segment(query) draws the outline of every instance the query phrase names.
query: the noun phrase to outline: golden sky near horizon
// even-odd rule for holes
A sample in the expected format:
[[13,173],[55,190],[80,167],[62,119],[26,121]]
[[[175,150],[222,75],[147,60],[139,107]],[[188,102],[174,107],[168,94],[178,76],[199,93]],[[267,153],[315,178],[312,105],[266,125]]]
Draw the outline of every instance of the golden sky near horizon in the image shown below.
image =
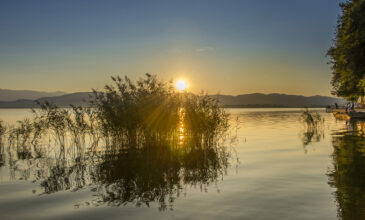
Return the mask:
[[20,4],[9,1],[0,9],[0,36],[0,88],[5,89],[72,92],[89,91],[93,88],[102,89],[105,84],[111,83],[110,76],[126,75],[135,80],[147,73],[155,74],[162,80],[166,81],[184,78],[189,85],[188,90],[192,92],[204,91],[211,94],[217,93],[233,95],[251,93],[279,93],[309,95],[330,95],[331,87],[331,72],[325,52],[330,47],[339,10],[338,1],[325,0],[320,2],[316,1],[296,2],[285,0],[275,3],[267,0],[242,2],[234,0],[227,3],[214,0],[192,6],[195,1],[172,2],[160,2],[140,4],[131,2],[94,2],[80,1],[72,5],[42,1],[35,3],[24,2]]

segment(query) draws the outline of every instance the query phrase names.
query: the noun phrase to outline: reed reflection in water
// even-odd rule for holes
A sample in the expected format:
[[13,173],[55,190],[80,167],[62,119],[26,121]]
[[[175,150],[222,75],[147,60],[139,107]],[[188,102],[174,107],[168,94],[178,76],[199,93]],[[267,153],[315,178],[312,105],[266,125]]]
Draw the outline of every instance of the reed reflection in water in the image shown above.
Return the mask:
[[307,151],[306,146],[312,143],[313,142],[320,142],[323,138],[324,140],[324,118],[321,117],[318,113],[319,112],[312,112],[307,109],[305,109],[302,114],[301,117],[301,121],[302,121],[304,125],[304,129],[301,136],[302,141],[304,149],[304,150],[307,154]]
[[[42,195],[67,190],[75,191],[86,187],[91,189],[95,194],[96,198],[92,201],[85,201],[85,204],[118,206],[132,203],[138,206],[144,205],[148,206],[152,202],[158,202],[160,210],[172,209],[174,200],[179,197],[182,190],[189,185],[203,188],[208,185],[217,182],[224,174],[228,166],[229,150],[215,142],[215,146],[203,146],[194,139],[185,136],[184,129],[179,129],[179,138],[174,141],[170,139],[163,142],[147,141],[142,148],[127,147],[111,149],[100,144],[96,147],[92,141],[88,141],[80,147],[73,138],[69,136],[61,143],[51,135],[38,145],[33,145],[29,142],[21,146],[23,139],[19,138],[20,143],[2,147],[1,156],[4,165],[9,166],[12,179],[20,179],[38,181],[43,190]],[[183,127],[183,121],[178,125]]]
[[144,205],[148,206],[152,202],[158,203],[160,210],[172,209],[174,201],[186,186],[198,186],[203,188],[223,177],[228,166],[229,152],[223,141],[227,137],[228,123],[228,114],[218,106],[216,101],[205,95],[195,95],[187,93],[178,93],[147,73],[145,78],[134,83],[126,77],[123,81],[120,77],[113,78],[115,86],[107,86],[104,92],[94,92],[94,98],[89,108],[73,106],[69,109],[63,109],[48,103],[39,103],[41,109],[33,111],[33,118],[19,121],[17,125],[6,128],[1,126],[1,164],[10,168],[11,179],[21,179],[39,181],[44,195],[67,190],[75,191],[88,187],[95,193],[95,199],[84,204],[119,206],[132,203],[138,206]]

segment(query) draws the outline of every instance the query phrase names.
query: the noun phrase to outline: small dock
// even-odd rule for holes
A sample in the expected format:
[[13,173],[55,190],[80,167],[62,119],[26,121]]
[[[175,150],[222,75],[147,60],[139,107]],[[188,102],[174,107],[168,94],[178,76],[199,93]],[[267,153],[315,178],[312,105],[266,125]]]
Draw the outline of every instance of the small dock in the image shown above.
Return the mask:
[[347,120],[352,119],[364,119],[365,121],[365,109],[355,109],[355,111],[351,112],[346,112],[346,110],[344,109],[333,109],[333,111],[332,112],[335,117],[339,119],[343,119]]

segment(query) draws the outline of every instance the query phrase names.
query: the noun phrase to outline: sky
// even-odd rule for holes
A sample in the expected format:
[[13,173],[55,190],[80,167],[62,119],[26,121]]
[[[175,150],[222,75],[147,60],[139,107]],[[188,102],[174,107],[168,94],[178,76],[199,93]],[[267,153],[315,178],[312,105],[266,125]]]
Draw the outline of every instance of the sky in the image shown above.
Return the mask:
[[237,95],[251,93],[281,93],[303,95],[330,95],[331,87],[331,72],[326,53],[333,41],[337,19],[340,13],[339,0],[181,0],[149,1],[133,0],[129,1],[99,0],[0,0],[0,88],[4,89],[77,92],[103,88],[105,84],[111,83],[110,76],[126,75],[135,80],[147,73],[155,74],[162,80],[176,80],[182,78],[186,80],[191,92],[201,92]]

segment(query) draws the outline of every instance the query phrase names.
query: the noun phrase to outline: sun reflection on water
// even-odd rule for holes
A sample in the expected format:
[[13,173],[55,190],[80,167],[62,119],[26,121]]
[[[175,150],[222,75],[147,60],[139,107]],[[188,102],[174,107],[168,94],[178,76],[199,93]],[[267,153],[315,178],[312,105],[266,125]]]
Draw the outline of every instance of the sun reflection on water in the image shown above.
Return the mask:
[[178,134],[179,140],[178,145],[181,146],[184,144],[184,140],[185,134],[184,124],[185,112],[183,108],[180,108],[179,111],[179,121]]

